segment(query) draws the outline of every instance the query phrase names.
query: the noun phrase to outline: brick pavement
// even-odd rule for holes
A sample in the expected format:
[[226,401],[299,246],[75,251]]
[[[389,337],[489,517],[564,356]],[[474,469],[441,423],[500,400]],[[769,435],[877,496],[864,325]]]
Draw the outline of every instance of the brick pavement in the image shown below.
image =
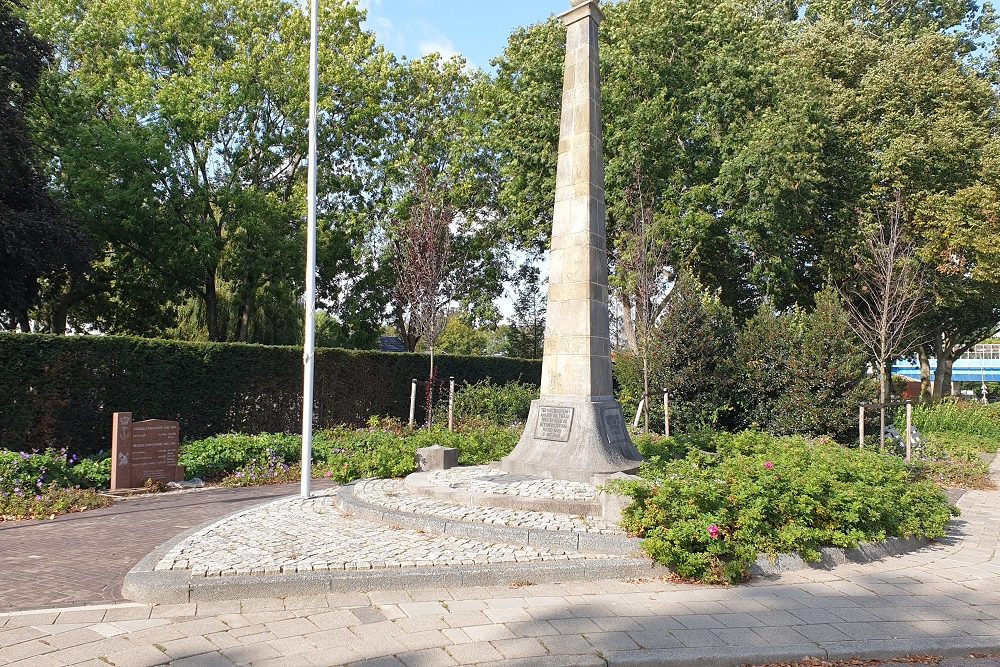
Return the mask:
[[[120,501],[110,507],[83,513],[64,515],[50,521],[0,522],[0,612],[119,601],[122,580],[129,569],[157,546],[183,531],[272,498],[297,493],[297,484],[241,489],[206,489],[132,498]],[[321,488],[325,485],[317,479],[317,486]]]

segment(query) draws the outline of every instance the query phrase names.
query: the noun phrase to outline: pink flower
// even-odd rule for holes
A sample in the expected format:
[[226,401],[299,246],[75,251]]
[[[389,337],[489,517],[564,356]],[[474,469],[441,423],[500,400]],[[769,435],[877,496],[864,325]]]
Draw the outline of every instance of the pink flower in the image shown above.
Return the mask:
[[326,471],[324,474],[324,478],[328,478],[332,477],[332,472],[330,471]]
[[707,531],[712,539],[718,539],[720,532],[719,528],[715,523],[708,525]]
[[772,461],[768,461],[764,463],[764,467],[769,470],[775,469],[774,468],[774,464]]

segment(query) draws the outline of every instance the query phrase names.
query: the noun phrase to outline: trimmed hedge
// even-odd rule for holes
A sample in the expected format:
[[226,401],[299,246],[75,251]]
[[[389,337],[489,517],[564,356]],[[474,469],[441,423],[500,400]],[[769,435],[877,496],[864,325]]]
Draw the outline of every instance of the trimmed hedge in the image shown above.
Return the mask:
[[[224,433],[296,432],[301,428],[302,348],[222,343],[196,343],[114,336],[54,336],[30,334],[0,334],[0,446],[19,451],[61,446],[83,455],[110,448],[111,414],[116,411],[132,411],[136,420],[152,418],[178,420],[184,440]],[[411,378],[426,378],[429,368],[427,355],[332,349],[317,350],[315,377],[315,423],[317,428],[365,424],[372,414],[408,418]],[[463,357],[440,355],[435,357],[438,377],[454,376],[458,382],[475,383],[488,378],[498,384],[513,382],[540,383],[540,361],[490,357]],[[421,388],[417,406],[422,417],[423,393]]]

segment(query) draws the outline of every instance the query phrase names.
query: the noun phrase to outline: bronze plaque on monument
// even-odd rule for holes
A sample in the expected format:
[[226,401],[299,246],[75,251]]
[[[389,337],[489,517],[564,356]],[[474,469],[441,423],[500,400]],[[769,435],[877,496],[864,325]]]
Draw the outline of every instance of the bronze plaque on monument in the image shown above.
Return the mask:
[[540,439],[565,442],[569,440],[573,414],[573,408],[563,407],[541,406],[539,409],[535,431],[535,437]]
[[132,414],[115,412],[113,416],[112,466],[111,489],[120,489],[141,487],[150,479],[161,482],[181,481],[185,478],[183,468],[178,466],[179,444],[179,422],[160,420],[132,421]]

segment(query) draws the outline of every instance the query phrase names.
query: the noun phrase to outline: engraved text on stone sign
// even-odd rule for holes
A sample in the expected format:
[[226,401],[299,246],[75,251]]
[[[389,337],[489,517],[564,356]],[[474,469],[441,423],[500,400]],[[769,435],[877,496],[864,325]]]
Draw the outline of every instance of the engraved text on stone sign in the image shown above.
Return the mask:
[[569,438],[574,408],[543,406],[539,408],[538,419],[535,431],[535,437],[541,439],[566,442]]

